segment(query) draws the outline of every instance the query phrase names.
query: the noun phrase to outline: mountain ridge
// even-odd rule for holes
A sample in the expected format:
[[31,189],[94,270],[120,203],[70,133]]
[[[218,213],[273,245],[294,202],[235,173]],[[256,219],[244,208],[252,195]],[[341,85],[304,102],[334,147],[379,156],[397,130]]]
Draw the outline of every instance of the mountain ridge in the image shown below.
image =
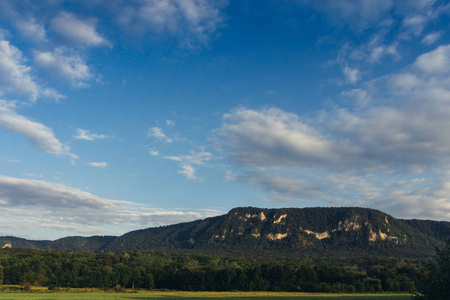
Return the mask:
[[57,250],[99,252],[142,251],[162,250],[167,251],[185,251],[211,254],[252,255],[270,254],[299,255],[310,253],[371,253],[383,255],[398,255],[421,256],[433,253],[435,248],[443,245],[445,239],[450,238],[450,222],[427,220],[408,220],[398,219],[379,210],[357,207],[337,207],[281,208],[275,209],[251,207],[239,207],[231,209],[227,214],[199,220],[158,227],[135,230],[118,237],[113,236],[67,237],[53,241],[30,241],[16,238],[15,242],[11,238],[0,237],[0,247],[9,242],[15,249],[19,240],[21,248],[50,249]]

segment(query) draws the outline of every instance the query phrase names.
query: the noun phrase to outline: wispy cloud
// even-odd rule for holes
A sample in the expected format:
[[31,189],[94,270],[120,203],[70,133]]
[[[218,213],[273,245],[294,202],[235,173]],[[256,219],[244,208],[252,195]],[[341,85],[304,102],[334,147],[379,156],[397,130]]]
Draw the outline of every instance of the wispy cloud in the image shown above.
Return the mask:
[[161,128],[157,127],[152,127],[148,129],[147,137],[152,137],[157,139],[162,140],[168,143],[170,143],[174,140],[171,138],[170,138],[164,134]]
[[108,163],[104,162],[90,162],[87,164],[93,167],[100,168],[104,168],[108,166]]
[[87,130],[82,129],[78,128],[77,131],[76,135],[75,135],[72,137],[76,139],[83,140],[92,141],[98,139],[105,139],[109,138],[109,137],[103,134],[99,134],[91,133]]
[[307,4],[315,9],[326,13],[330,20],[336,23],[343,23],[358,31],[373,27],[381,27],[389,25],[392,21],[391,12],[394,8],[394,2],[390,0],[345,0],[341,1],[325,0],[303,0],[298,3]]
[[[28,63],[29,58],[25,56],[31,54],[38,71],[44,71],[50,76],[67,80],[72,86],[87,87],[93,82],[101,82],[102,74],[96,74],[88,63],[90,49],[94,47],[112,47],[114,41],[107,38],[98,29],[108,26],[114,30],[114,38],[134,36],[145,42],[170,38],[178,41],[181,48],[196,48],[208,45],[211,38],[223,24],[225,18],[222,10],[227,4],[226,0],[212,1],[192,0],[118,1],[114,2],[102,0],[90,3],[83,1],[77,4],[82,12],[75,13],[63,10],[59,2],[49,1],[43,2],[38,5],[23,2],[7,1],[0,2],[0,16],[20,36],[32,44],[31,51],[25,55],[6,40],[5,35],[0,33],[0,96],[7,95],[26,97],[34,102],[40,97],[53,98],[57,99],[64,97],[56,91],[42,86],[43,81]],[[96,7],[102,10],[106,18],[98,19],[93,13]]]
[[343,73],[346,79],[346,81],[353,84],[356,83],[361,80],[361,75],[359,70],[355,68],[350,68],[350,67],[346,65],[343,69]]
[[424,4],[421,9],[410,14],[403,20],[402,24],[404,28],[404,37],[408,38],[411,35],[416,36],[420,36],[424,30],[425,27],[431,22],[437,19],[441,15],[450,11],[450,5],[447,3],[442,3],[438,1],[423,1]]
[[198,180],[202,181],[204,179],[201,179],[197,178],[195,174],[195,170],[192,165],[188,164],[184,164],[186,165],[181,165],[181,170],[178,171],[178,175],[179,174],[185,177],[189,180]]
[[149,153],[151,156],[158,156],[159,155],[159,151],[151,149],[150,148]]
[[51,21],[50,26],[50,30],[56,33],[69,42],[77,45],[79,44],[87,46],[111,46],[110,42],[103,37],[96,31],[95,26],[96,20],[94,19],[82,20],[76,16],[70,13],[65,12],[61,12]]
[[203,181],[203,179],[196,176],[196,170],[192,165],[203,165],[207,162],[212,158],[212,154],[204,151],[198,152],[192,150],[189,155],[175,156],[166,156],[163,158],[177,162],[178,162],[181,168],[177,173],[183,176],[190,180],[197,181]]
[[47,97],[53,97],[57,99],[63,97],[55,91],[44,88],[36,82],[31,73],[31,68],[25,64],[25,59],[21,51],[17,48],[11,45],[9,41],[5,40],[0,40],[0,96],[4,95],[23,96],[27,97],[29,100],[34,101],[40,96]]
[[336,24],[344,24],[356,32],[361,32],[370,28],[384,28],[391,27],[396,25],[396,19],[400,18],[403,28],[411,34],[419,35],[427,24],[449,9],[448,5],[444,2],[431,0],[417,1],[368,0],[344,0],[340,1],[326,0],[302,0],[297,2],[303,5],[307,5],[318,11],[326,14],[329,20]]
[[[426,37],[421,37],[426,27],[441,16],[450,12],[450,5],[441,1],[393,1],[389,0],[375,1],[346,1],[321,0],[317,1],[303,0],[296,3],[308,6],[319,12],[327,15],[327,20],[350,29],[350,35],[358,38],[358,43],[351,39],[343,44],[338,54],[335,62],[341,69],[345,82],[352,84],[360,82],[363,76],[370,75],[377,65],[384,64],[388,60],[394,63],[399,61],[405,56],[402,52],[411,39],[421,39],[422,43],[430,45],[436,42],[440,36],[439,32],[429,33]],[[342,80],[332,79],[335,83],[342,84]]]
[[36,51],[34,57],[36,62],[39,67],[48,71],[58,73],[58,75],[71,82],[72,86],[83,87],[88,86],[90,81],[96,77],[91,71],[89,67],[79,54],[74,51],[64,47],[58,47],[52,52]]
[[422,40],[422,43],[429,45],[431,45],[437,42],[441,37],[443,33],[442,31],[437,31],[439,32],[435,32],[427,34]]
[[36,22],[38,21],[34,18],[30,18],[32,19],[21,19],[16,22],[16,25],[19,31],[27,38],[35,42],[39,42],[40,43],[48,41],[46,32],[45,28],[43,24]]
[[349,44],[350,43],[345,43],[338,52],[336,62],[341,68],[344,78],[347,83],[355,84],[359,82],[363,79],[363,73],[368,73],[374,65],[384,62],[386,59],[395,62],[402,58],[397,49],[399,44],[398,40],[390,43],[385,40],[386,32],[384,29],[379,32],[370,36],[367,41],[356,47]]
[[27,138],[35,147],[48,153],[58,156],[68,156],[73,160],[77,158],[76,154],[71,153],[69,146],[63,144],[54,136],[53,130],[40,123],[36,122],[16,113],[11,107],[6,104],[8,102],[3,102],[3,109],[2,107],[2,103],[0,100],[0,126],[9,131],[21,134]]
[[168,35],[176,37],[180,42],[180,46],[190,48],[209,43],[211,37],[221,26],[224,20],[221,10],[226,4],[226,1],[185,0],[154,0],[156,1],[138,2],[133,1],[128,3],[123,7],[115,7],[119,22],[126,30],[135,34],[143,35],[152,34],[158,36],[164,36]]

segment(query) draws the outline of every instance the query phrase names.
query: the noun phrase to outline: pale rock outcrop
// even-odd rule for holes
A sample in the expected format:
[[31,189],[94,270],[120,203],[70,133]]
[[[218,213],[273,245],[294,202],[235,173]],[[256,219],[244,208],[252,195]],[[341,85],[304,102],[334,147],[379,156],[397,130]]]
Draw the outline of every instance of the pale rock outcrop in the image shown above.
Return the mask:
[[274,224],[278,224],[282,222],[283,219],[287,217],[287,214],[283,214],[285,215],[281,215],[278,219],[274,220],[273,224],[274,222]]
[[276,240],[280,240],[287,237],[287,233],[283,234],[279,233],[273,234],[275,233],[269,233],[267,236],[268,239],[273,241]]
[[327,231],[321,233],[315,232],[308,230],[302,230],[308,234],[313,234],[315,235],[317,239],[321,240],[326,238],[330,238],[331,234]]

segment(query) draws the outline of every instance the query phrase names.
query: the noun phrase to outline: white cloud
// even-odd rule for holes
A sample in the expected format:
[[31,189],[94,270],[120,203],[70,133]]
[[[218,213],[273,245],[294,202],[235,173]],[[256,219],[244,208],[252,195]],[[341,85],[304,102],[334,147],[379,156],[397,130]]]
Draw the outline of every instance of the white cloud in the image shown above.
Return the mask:
[[135,230],[140,226],[144,227],[166,225],[208,217],[222,213],[218,211],[192,211],[168,210],[153,208],[144,205],[126,201],[111,200],[99,197],[87,192],[60,184],[37,180],[14,178],[0,175],[0,206],[3,212],[7,214],[7,219],[0,215],[0,221],[11,225],[7,234],[20,236],[23,231],[32,234],[34,238],[51,238],[50,234],[55,235],[55,238],[65,236],[70,232],[75,232],[79,234],[110,234],[119,235],[131,230]]
[[78,127],[77,132],[77,134],[72,137],[76,139],[83,140],[92,141],[98,139],[107,139],[108,137],[108,136],[101,134],[90,133],[88,130],[80,129]]
[[448,196],[450,191],[449,180],[448,176],[437,180],[431,180],[423,178],[399,180],[392,184],[386,192],[384,197],[375,200],[378,208],[394,212],[400,216],[408,218],[436,219],[441,220],[448,220],[450,216],[450,202]]
[[36,180],[14,178],[0,175],[0,197],[7,207],[30,206],[40,206],[48,208],[61,209],[75,209],[73,208],[100,210],[103,209],[110,209],[116,207],[120,202],[112,201],[98,197],[86,192],[59,184]]
[[18,20],[16,24],[17,27],[22,34],[29,39],[36,42],[45,42],[47,41],[46,32],[44,25],[42,24],[37,23],[35,18],[30,18],[32,19],[26,19]]
[[442,3],[433,1],[429,1],[426,3],[418,10],[406,16],[402,23],[406,33],[405,37],[409,37],[409,35],[420,36],[424,30],[427,25],[431,22],[437,19],[441,14],[448,13],[450,9],[450,5],[447,3],[440,4]]
[[[37,5],[20,1],[0,1],[0,17],[14,26],[27,38],[36,41],[45,36],[48,41],[72,47],[81,48],[105,46],[112,47],[112,43],[101,30],[106,27],[115,31],[114,38],[127,37],[125,42],[129,42],[129,37],[144,40],[173,39],[183,48],[194,48],[209,44],[212,37],[223,25],[226,19],[222,9],[228,4],[228,0],[121,0],[117,1],[101,0],[94,1],[77,1],[77,13],[62,10],[60,1],[42,1]],[[100,10],[102,19],[98,18]]]
[[104,168],[108,166],[109,165],[105,162],[89,162],[88,164],[93,167],[100,168]]
[[199,152],[197,152],[193,150],[194,151],[191,151],[189,155],[177,156],[166,156],[165,158],[173,161],[184,162],[197,165],[202,165],[204,164],[211,159],[212,155],[211,153],[203,151]]
[[[222,126],[216,130],[216,144],[226,153],[236,169],[234,173],[241,174],[225,177],[236,182],[245,182],[265,191],[276,201],[296,201],[319,203],[323,205],[361,205],[385,210],[398,216],[407,217],[446,219],[450,217],[449,177],[447,171],[450,166],[450,138],[445,128],[450,128],[450,46],[440,46],[434,50],[419,56],[413,64],[404,68],[401,73],[387,75],[362,84],[362,88],[342,92],[340,96],[358,100],[353,108],[335,107],[306,118],[274,108],[256,110],[238,108],[224,115]],[[358,105],[358,101],[364,101],[363,105]]]
[[182,170],[179,170],[178,173],[179,174],[185,177],[189,180],[198,180],[203,181],[202,179],[198,179],[195,174],[195,169],[191,166],[193,165],[186,164],[188,165],[183,165],[181,166]]
[[341,68],[342,73],[347,83],[354,84],[358,83],[363,79],[361,70],[364,70],[364,73],[370,73],[369,71],[373,64],[377,64],[385,61],[386,56],[387,57],[396,61],[400,59],[401,57],[397,50],[398,42],[394,42],[390,44],[386,44],[385,37],[386,34],[383,30],[369,37],[371,38],[365,43],[363,43],[358,47],[351,46],[349,43],[345,43],[339,50],[337,55],[336,62]]
[[41,86],[37,84],[31,74],[31,68],[25,64],[25,59],[20,50],[10,44],[9,41],[4,40],[0,40],[0,95],[4,95],[8,94],[24,96],[28,97],[30,100],[34,101],[43,94],[44,90]]
[[328,140],[310,126],[300,121],[297,115],[285,112],[276,108],[265,109],[258,111],[241,108],[224,115],[222,127],[217,132],[219,137],[218,142],[222,148],[228,150],[231,159],[242,165],[258,167],[267,166],[276,166],[295,167],[336,162],[345,153],[354,155],[354,150],[347,147],[345,142],[341,143]]
[[388,58],[392,60],[397,61],[402,57],[397,50],[399,43],[398,41],[387,43],[386,38],[387,30],[382,30],[375,34],[371,35],[368,41],[362,43],[357,47],[352,46],[350,43],[345,43],[338,52],[336,62],[341,68],[346,82],[348,83],[355,84],[362,80],[362,72],[359,70],[364,70],[364,73],[370,73],[370,69],[373,64],[384,63]]
[[16,103],[17,102],[13,101],[0,100],[0,113],[7,113],[13,111],[16,107]]
[[427,34],[422,40],[422,43],[429,45],[431,45],[437,42],[437,40],[439,40],[442,35],[443,32],[441,31],[437,31],[439,32],[435,32]]
[[92,46],[111,46],[111,44],[96,31],[95,26],[96,21],[94,19],[86,20],[82,20],[70,13],[62,12],[51,21],[50,29],[65,39],[77,45]]
[[162,140],[168,143],[171,143],[173,140],[165,135],[160,127],[152,127],[148,129],[147,137],[152,137],[157,139]]
[[169,126],[175,126],[175,121],[167,119],[166,121],[166,125]]
[[203,179],[196,176],[196,170],[192,165],[203,165],[207,162],[212,158],[212,154],[208,152],[202,151],[201,152],[191,151],[189,155],[179,156],[166,156],[163,158],[177,162],[178,162],[181,168],[182,169],[178,171],[178,175],[179,174],[186,177],[187,179],[195,181],[203,181]]
[[343,73],[346,79],[346,81],[353,84],[358,82],[361,78],[361,75],[359,70],[354,68],[351,68],[346,65],[343,69]]
[[26,96],[31,101],[36,101],[38,97],[48,98],[58,100],[65,97],[53,89],[45,88],[43,87],[36,82],[34,77],[31,75],[32,71],[31,67],[26,65],[26,60],[19,49],[11,45],[8,41],[0,39],[0,95]]
[[41,91],[41,96],[45,98],[52,99],[54,99],[54,101],[59,102],[60,99],[66,98],[66,96],[61,94],[55,90],[53,89],[45,89]]
[[155,150],[149,150],[149,154],[152,156],[158,156],[159,154],[159,152]]
[[306,4],[319,11],[326,13],[331,21],[338,24],[343,23],[350,27],[354,31],[361,32],[370,28],[386,28],[393,27],[399,19],[405,32],[405,37],[412,35],[419,36],[423,31],[425,26],[442,14],[449,11],[449,6],[446,2],[430,0],[408,0],[404,1],[384,0],[343,0],[339,1],[329,0],[302,0],[298,3]]
[[426,53],[422,55],[417,58],[414,64],[417,67],[422,71],[429,73],[450,73],[450,44],[445,46],[440,46],[436,49],[430,52]]
[[31,141],[34,146],[51,154],[59,156],[63,155],[68,156],[73,160],[77,158],[76,154],[71,154],[69,146],[62,144],[55,136],[52,130],[44,125],[26,118],[26,117],[17,114],[9,107],[2,107],[0,102],[0,126],[9,131],[21,134]]
[[370,62],[372,63],[380,61],[383,56],[388,55],[392,56],[396,58],[399,58],[399,54],[397,52],[397,44],[395,43],[389,46],[383,45],[376,46],[370,49],[369,63]]
[[428,20],[427,16],[421,15],[415,15],[405,19],[403,22],[403,26],[405,27],[415,35],[417,36],[421,34],[425,26],[428,22]]
[[329,17],[332,20],[339,23],[344,22],[353,28],[359,31],[360,30],[372,27],[386,26],[392,22],[391,12],[394,7],[394,1],[390,0],[343,0],[339,1],[329,0],[302,0],[301,3],[305,3],[320,11],[324,11]]
[[88,85],[88,81],[95,79],[95,77],[90,70],[89,66],[86,63],[77,53],[65,47],[55,48],[53,52],[44,52],[36,51],[34,57],[37,65],[46,70],[52,72],[56,72],[65,79],[70,81],[75,86],[82,87]]
[[363,89],[358,88],[358,89],[347,90],[342,92],[341,91],[341,96],[346,99],[353,99],[354,101],[354,105],[357,107],[367,107],[372,101],[372,100],[369,94]]
[[198,44],[202,45],[209,42],[212,34],[214,34],[224,21],[220,11],[227,1],[187,0],[153,0],[144,2],[129,1],[124,7],[118,7],[117,11],[119,22],[131,32],[143,34],[152,33],[163,36],[170,35],[177,37],[182,45],[189,48],[194,47]]

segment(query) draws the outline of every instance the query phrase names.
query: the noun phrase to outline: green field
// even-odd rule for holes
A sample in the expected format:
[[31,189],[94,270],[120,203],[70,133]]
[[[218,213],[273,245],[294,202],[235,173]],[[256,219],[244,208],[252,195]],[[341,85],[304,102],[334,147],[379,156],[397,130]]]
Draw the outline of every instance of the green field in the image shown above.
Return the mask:
[[80,300],[84,299],[91,300],[104,300],[149,299],[187,299],[192,300],[199,299],[203,300],[208,299],[226,299],[231,300],[236,299],[245,300],[243,299],[260,300],[272,300],[276,299],[285,300],[295,299],[308,300],[324,300],[328,299],[345,300],[374,300],[378,299],[385,300],[402,300],[411,299],[411,295],[364,295],[360,294],[348,295],[341,294],[327,295],[296,294],[282,293],[215,293],[161,292],[154,292],[150,293],[146,292],[131,293],[58,293],[0,293],[0,299],[16,300],[20,299],[41,300],[65,299],[72,300]]

